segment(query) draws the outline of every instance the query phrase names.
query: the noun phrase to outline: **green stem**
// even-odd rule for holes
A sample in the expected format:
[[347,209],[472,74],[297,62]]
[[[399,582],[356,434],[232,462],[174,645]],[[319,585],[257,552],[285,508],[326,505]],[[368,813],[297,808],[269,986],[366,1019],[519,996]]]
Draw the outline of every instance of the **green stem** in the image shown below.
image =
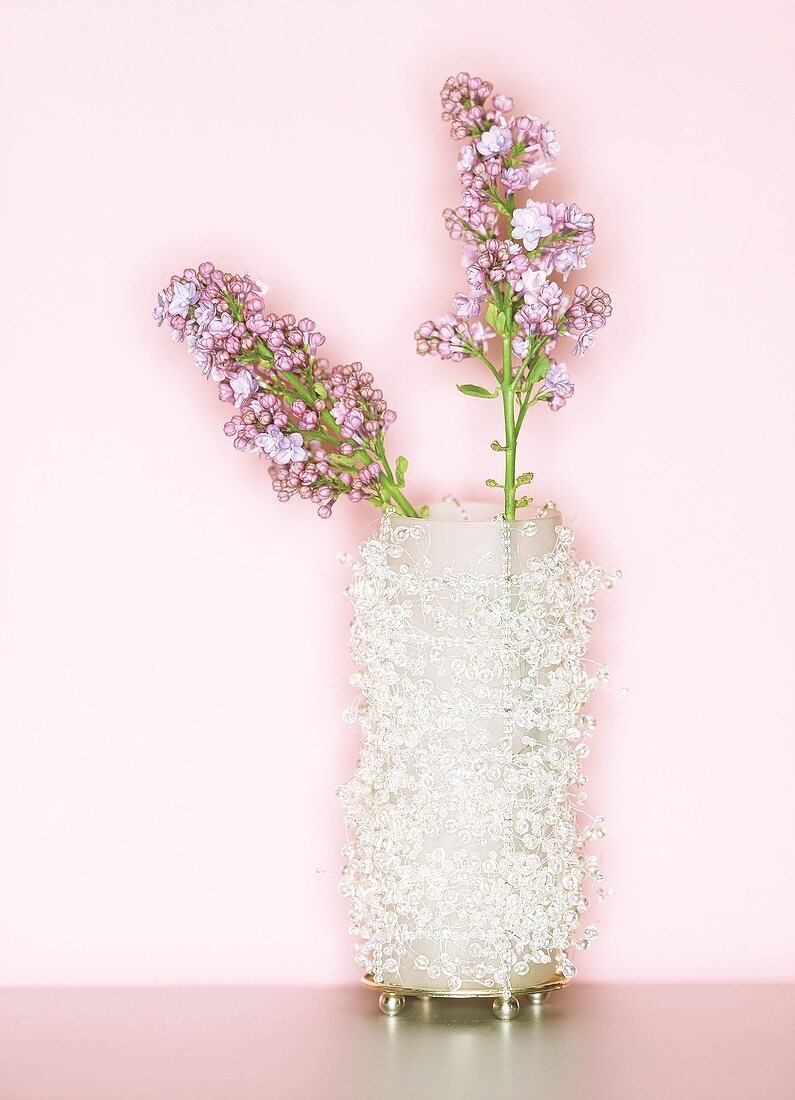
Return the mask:
[[391,479],[381,479],[386,492],[397,506],[400,513],[408,517],[417,518],[419,515],[418,511],[413,507],[402,492]]
[[539,399],[539,394],[537,393],[531,399],[531,390],[529,390],[520,407],[518,415],[516,419],[516,429],[517,437],[520,430],[527,411],[529,407],[537,403]]
[[512,309],[508,308],[506,319],[506,330],[503,336],[502,376],[501,385],[505,431],[504,513],[507,520],[514,520],[516,509],[516,453],[517,431],[514,415],[514,383],[512,367],[512,334],[513,326]]
[[466,349],[469,353],[471,355],[480,359],[487,367],[497,381],[501,384],[502,379],[502,375],[498,372],[489,359],[482,350],[472,345],[466,345]]
[[[397,485],[394,474],[386,456],[383,439],[377,439],[372,443],[362,443],[361,450],[369,457],[378,461],[382,468],[381,486],[382,490],[382,508],[392,503],[402,515],[415,518],[420,515]],[[304,379],[292,371],[283,370],[279,373],[282,384],[282,395],[292,404],[291,398],[296,395],[311,407],[315,398],[310,377]],[[302,432],[305,438],[317,440],[335,449],[344,439],[339,427],[329,411],[325,410],[319,415],[318,430]],[[265,369],[270,365],[261,348]],[[257,363],[252,363],[256,370]]]
[[406,516],[417,518],[419,514],[398,487],[390,464],[387,458],[383,439],[375,439],[375,454],[382,468],[381,484],[385,494],[396,505],[401,513]]

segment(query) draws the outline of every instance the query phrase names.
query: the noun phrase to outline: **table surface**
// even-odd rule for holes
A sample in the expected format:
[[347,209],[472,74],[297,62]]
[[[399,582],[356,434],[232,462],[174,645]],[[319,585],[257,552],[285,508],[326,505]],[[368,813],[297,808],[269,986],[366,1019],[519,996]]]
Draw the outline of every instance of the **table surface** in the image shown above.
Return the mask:
[[394,1097],[520,1097],[548,1100],[646,1100],[707,1097],[752,1100],[795,1096],[792,1023],[795,1012],[795,985],[574,985],[536,1008],[525,1003],[517,1020],[505,1024],[492,1017],[490,1001],[409,1001],[402,1016],[387,1019],[378,1010],[376,994],[363,988],[279,989],[261,987],[0,989],[0,1100],[304,1100],[390,1100]]

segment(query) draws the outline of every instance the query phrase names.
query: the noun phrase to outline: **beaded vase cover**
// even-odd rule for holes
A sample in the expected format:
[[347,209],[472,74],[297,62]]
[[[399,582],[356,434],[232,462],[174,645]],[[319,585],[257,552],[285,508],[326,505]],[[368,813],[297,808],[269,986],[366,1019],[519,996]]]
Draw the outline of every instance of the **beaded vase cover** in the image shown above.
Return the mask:
[[348,897],[357,961],[376,983],[449,992],[472,990],[519,991],[559,975],[569,979],[576,972],[570,949],[587,947],[598,931],[584,916],[593,893],[603,894],[597,859],[586,852],[587,842],[602,835],[602,820],[586,813],[582,768],[594,722],[582,709],[607,670],[588,671],[585,656],[595,612],[591,601],[601,586],[612,583],[601,568],[574,556],[572,534],[556,510],[542,509],[532,522],[447,522],[385,514],[376,534],[362,544],[349,589],[354,611],[350,645],[360,694],[346,717],[360,724],[363,745],[355,775],[339,790],[347,832],[341,890]]

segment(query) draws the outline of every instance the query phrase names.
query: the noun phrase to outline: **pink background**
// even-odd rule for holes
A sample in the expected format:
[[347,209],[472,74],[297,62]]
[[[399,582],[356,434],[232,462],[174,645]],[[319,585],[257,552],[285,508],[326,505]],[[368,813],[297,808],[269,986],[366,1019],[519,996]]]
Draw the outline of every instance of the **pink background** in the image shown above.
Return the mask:
[[454,382],[479,379],[477,369],[415,358],[411,334],[419,321],[444,311],[461,281],[458,248],[445,237],[440,211],[456,197],[455,150],[438,115],[438,89],[449,71],[476,70],[555,125],[564,147],[560,169],[535,195],[578,202],[596,215],[598,240],[588,279],[611,290],[616,312],[598,346],[575,370],[578,395],[559,417],[538,409],[526,428],[523,465],[536,469],[536,499],[554,498],[574,517],[584,553],[625,572],[623,584],[603,600],[594,649],[631,695],[603,694],[592,763],[591,806],[609,816],[603,856],[616,897],[596,912],[603,934],[581,970],[595,980],[772,979],[786,976],[791,919],[791,582],[792,369],[788,370],[792,217],[784,154],[790,5],[783,2],[533,3],[404,2],[399,9],[374,3],[94,2],[3,4],[2,91],[6,106],[3,295],[3,491],[0,980],[7,983],[352,981],[356,974],[336,882],[342,828],[334,789],[354,768],[357,736],[338,719],[349,699],[344,576],[335,554],[356,547],[374,517],[363,507],[343,507],[325,524],[307,506],[277,504],[262,464],[234,452],[220,430],[225,414],[184,353],[150,322],[154,293],[175,269],[207,259],[266,278],[273,308],[310,314],[328,334],[328,353],[372,367],[399,413],[391,448],[409,453],[412,497],[485,496],[500,410],[457,395]]

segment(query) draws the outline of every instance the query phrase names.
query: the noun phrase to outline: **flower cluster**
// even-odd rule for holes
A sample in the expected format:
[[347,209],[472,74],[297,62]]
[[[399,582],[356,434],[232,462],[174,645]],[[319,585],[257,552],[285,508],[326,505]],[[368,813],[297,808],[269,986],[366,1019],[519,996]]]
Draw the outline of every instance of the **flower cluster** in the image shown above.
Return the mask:
[[472,257],[473,262],[467,266],[466,277],[469,286],[483,297],[488,290],[492,290],[502,283],[507,282],[514,291],[521,286],[524,275],[530,268],[530,262],[520,245],[513,241],[503,241],[493,237],[478,244]]
[[[611,312],[610,298],[603,290],[579,285],[570,297],[556,277],[566,281],[573,271],[584,269],[595,241],[593,216],[576,204],[535,201],[520,193],[533,191],[543,176],[553,170],[560,148],[554,130],[540,118],[516,114],[511,97],[494,93],[493,85],[477,76],[462,72],[446,81],[441,93],[442,118],[450,124],[451,137],[464,143],[459,151],[460,195],[458,206],[443,211],[449,236],[463,242],[467,289],[454,294],[452,315],[420,324],[414,334],[418,353],[456,360],[474,356],[484,361],[504,393],[505,445],[493,447],[505,453],[505,514],[513,519],[516,506],[515,444],[528,407],[541,402],[557,412],[575,392],[565,365],[550,358],[561,337],[573,339],[573,357],[588,351]],[[471,318],[481,316],[503,343],[498,362],[489,360],[485,341],[470,338]],[[481,386],[458,386],[472,396],[487,396]]]
[[[420,355],[437,355],[443,359],[460,360],[486,348],[488,340],[496,335],[479,321],[466,321],[459,318],[474,315],[463,311],[471,306],[458,307],[458,318],[450,314],[441,316],[436,322],[429,321],[422,324],[417,333],[417,350]],[[466,299],[471,304],[478,299]]]
[[[504,513],[509,520],[532,499],[515,494],[533,475],[516,471],[516,442],[529,407],[540,403],[557,412],[575,392],[566,365],[552,357],[561,341],[570,340],[573,360],[590,350],[613,308],[605,291],[580,284],[568,294],[564,288],[571,273],[585,268],[594,244],[594,217],[576,204],[534,200],[528,196],[553,167],[561,149],[554,130],[541,118],[515,113],[512,98],[495,92],[491,82],[461,72],[446,81],[441,93],[442,115],[460,146],[458,161],[460,192],[458,205],[443,212],[449,234],[462,242],[466,286],[454,294],[450,311],[420,324],[415,331],[417,353],[454,361],[475,358],[485,364],[499,388],[465,384],[457,388],[474,397],[501,397],[506,441],[491,448],[504,454],[504,481],[486,483],[504,488]],[[398,459],[393,472],[385,452],[384,435],[395,417],[370,375],[357,363],[333,366],[317,355],[326,339],[311,319],[265,311],[266,286],[252,276],[225,273],[209,262],[174,276],[159,295],[154,314],[160,324],[167,322],[174,340],[184,341],[201,371],[217,383],[220,398],[235,407],[223,429],[240,451],[257,453],[269,461],[274,488],[282,501],[295,496],[314,501],[321,515],[328,517],[337,499],[366,500],[408,516],[418,514],[403,494],[406,459]],[[491,340],[502,345],[493,362],[488,353]]]
[[511,114],[513,102],[510,97],[492,94],[493,86],[476,76],[462,73],[446,81],[441,94],[443,119],[451,123],[450,134],[457,139],[470,139],[461,149],[458,162],[461,185],[460,206],[445,211],[445,224],[453,239],[475,240],[495,234],[500,213],[506,213],[499,189],[508,195],[535,187],[543,176],[552,169],[560,147],[550,126],[538,118]]
[[265,312],[266,285],[248,275],[228,274],[207,262],[173,277],[158,297],[153,315],[160,325],[167,321],[174,341],[185,342],[199,369],[217,383],[219,398],[236,408],[223,428],[239,451],[255,452],[269,461],[273,486],[281,501],[297,496],[316,503],[320,517],[328,517],[341,495],[355,502],[366,499],[382,508],[388,505],[405,515],[417,515],[401,491],[405,459],[398,460],[399,474],[393,474],[385,453],[384,434],[397,415],[388,407],[382,391],[375,386],[373,376],[357,363],[333,366],[316,354],[326,339],[311,319]]
[[580,284],[575,290],[572,303],[566,311],[564,320],[566,334],[576,334],[577,339],[572,355],[582,354],[595,343],[595,333],[603,327],[613,311],[609,295],[598,287],[590,288]]

